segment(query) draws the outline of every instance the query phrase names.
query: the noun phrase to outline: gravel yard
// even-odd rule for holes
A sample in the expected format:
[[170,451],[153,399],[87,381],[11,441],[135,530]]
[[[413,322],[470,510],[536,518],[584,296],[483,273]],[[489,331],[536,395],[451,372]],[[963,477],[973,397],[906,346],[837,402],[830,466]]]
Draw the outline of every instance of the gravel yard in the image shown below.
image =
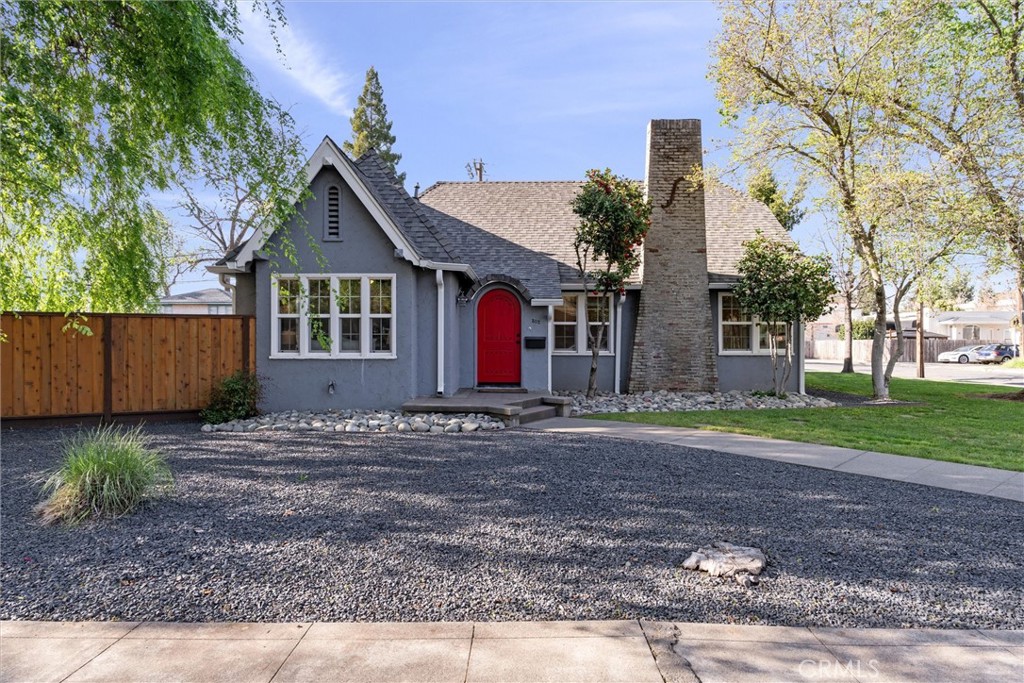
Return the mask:
[[[40,474],[57,463],[61,430],[6,431],[2,436],[0,619],[224,621],[363,621],[645,619],[820,626],[1024,628],[1024,506],[1015,502],[668,445],[526,431],[463,434],[441,439],[419,434],[199,433],[196,424],[150,427],[176,478],[176,492],[131,517],[72,529],[40,527],[32,514]],[[679,568],[690,552],[719,539],[766,549],[770,563],[763,584],[750,589]]]

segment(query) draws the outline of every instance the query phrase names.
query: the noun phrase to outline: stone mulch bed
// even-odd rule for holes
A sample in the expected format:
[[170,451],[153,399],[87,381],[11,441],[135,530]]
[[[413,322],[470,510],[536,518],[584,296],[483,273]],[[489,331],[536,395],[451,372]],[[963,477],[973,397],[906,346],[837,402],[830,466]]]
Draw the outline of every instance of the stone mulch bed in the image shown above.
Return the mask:
[[554,392],[558,395],[571,397],[573,401],[572,416],[619,412],[624,413],[762,409],[834,407],[838,404],[826,398],[794,393],[783,398],[752,392],[739,391],[704,393],[671,392],[662,390],[655,392],[651,391],[635,394],[616,394],[608,392],[599,392],[592,400],[578,392]]
[[[282,432],[200,433],[195,423],[147,427],[175,476],[175,490],[129,517],[71,528],[42,526],[31,510],[40,498],[38,481],[59,462],[60,442],[71,430],[4,430],[2,452],[3,494],[0,500],[0,619],[291,622],[318,621],[468,621],[622,619],[801,626],[987,628],[1024,628],[1024,547],[1016,530],[1024,528],[1024,506],[1013,501],[673,445],[528,430],[480,431],[455,438],[408,435]],[[719,540],[763,549],[769,563],[751,588],[683,568],[691,552]]]
[[331,410],[323,412],[295,411],[274,413],[215,425],[203,425],[202,432],[213,432],[318,431],[323,432],[374,432],[446,434],[504,429],[506,424],[502,420],[483,414],[426,414],[406,415],[400,412],[384,411],[338,411]]

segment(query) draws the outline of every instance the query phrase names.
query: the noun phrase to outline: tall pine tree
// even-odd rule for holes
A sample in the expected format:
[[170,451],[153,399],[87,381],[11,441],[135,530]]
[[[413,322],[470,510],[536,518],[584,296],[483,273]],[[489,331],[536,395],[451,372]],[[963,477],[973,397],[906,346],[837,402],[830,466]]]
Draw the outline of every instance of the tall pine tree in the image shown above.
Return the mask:
[[391,151],[396,138],[391,132],[392,122],[388,119],[386,107],[377,71],[372,65],[367,71],[364,87],[350,121],[352,126],[352,140],[343,142],[343,148],[354,160],[372,149],[376,151],[398,180],[399,184],[404,184],[406,173],[397,173],[397,164],[401,159],[401,155]]
[[803,219],[805,212],[798,207],[802,197],[802,188],[798,187],[794,192],[791,198],[787,199],[771,170],[767,168],[762,168],[755,173],[750,180],[748,187],[748,191],[751,196],[767,205],[783,227],[789,232]]

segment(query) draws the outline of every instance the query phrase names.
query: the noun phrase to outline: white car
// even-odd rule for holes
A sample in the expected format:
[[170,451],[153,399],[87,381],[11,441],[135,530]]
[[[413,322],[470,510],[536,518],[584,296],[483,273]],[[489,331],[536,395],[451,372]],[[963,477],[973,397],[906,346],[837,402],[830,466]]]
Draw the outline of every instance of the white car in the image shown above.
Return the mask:
[[977,351],[985,346],[983,345],[973,345],[960,347],[951,351],[940,353],[937,358],[939,362],[946,363],[955,362],[961,364],[965,364],[971,362],[978,362]]

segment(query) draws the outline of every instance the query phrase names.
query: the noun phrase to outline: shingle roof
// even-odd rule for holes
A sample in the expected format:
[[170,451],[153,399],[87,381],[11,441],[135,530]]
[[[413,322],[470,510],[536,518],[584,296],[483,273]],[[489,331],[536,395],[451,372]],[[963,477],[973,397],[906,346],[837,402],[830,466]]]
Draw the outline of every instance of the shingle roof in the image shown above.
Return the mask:
[[221,289],[213,288],[199,290],[167,296],[160,299],[160,304],[230,304],[232,300],[230,294]]
[[[573,241],[578,219],[569,205],[581,186],[581,181],[531,182],[439,182],[420,194],[420,202],[436,210],[431,219],[455,244],[456,251],[472,265],[477,273],[503,272],[520,280],[528,279],[535,282],[552,277],[554,287],[578,282]],[[730,282],[738,278],[736,264],[742,255],[742,243],[755,237],[758,230],[774,239],[792,241],[765,204],[717,182],[705,189],[705,205],[709,278],[711,282]]]
[[472,267],[480,283],[512,277],[528,299],[557,299],[561,297],[559,262],[546,253],[537,251],[522,243],[501,236],[479,226],[465,222],[454,216],[424,204],[423,208],[432,221],[453,243],[458,254],[465,256],[465,262]]
[[376,152],[371,150],[354,162],[355,170],[361,175],[365,185],[403,233],[421,257],[435,261],[449,263],[458,262],[445,235],[437,230],[432,224],[420,204],[410,197]]
[[754,238],[759,230],[765,237],[792,244],[792,239],[765,204],[723,183],[711,182],[705,188],[705,210],[708,270],[710,283],[733,282],[739,279],[737,265],[743,254],[743,243]]
[[935,318],[936,322],[942,324],[1003,324],[1008,323],[1013,319],[1015,314],[1009,311],[999,311],[986,310],[982,311],[954,311],[938,313]]
[[578,221],[569,204],[582,184],[578,181],[565,182],[443,182],[435,184],[420,195],[420,202],[433,210],[432,219],[455,243],[457,252],[473,267],[478,276],[501,274],[511,276],[523,283],[534,298],[560,298],[561,284],[575,275],[575,254],[573,248],[573,234]]

